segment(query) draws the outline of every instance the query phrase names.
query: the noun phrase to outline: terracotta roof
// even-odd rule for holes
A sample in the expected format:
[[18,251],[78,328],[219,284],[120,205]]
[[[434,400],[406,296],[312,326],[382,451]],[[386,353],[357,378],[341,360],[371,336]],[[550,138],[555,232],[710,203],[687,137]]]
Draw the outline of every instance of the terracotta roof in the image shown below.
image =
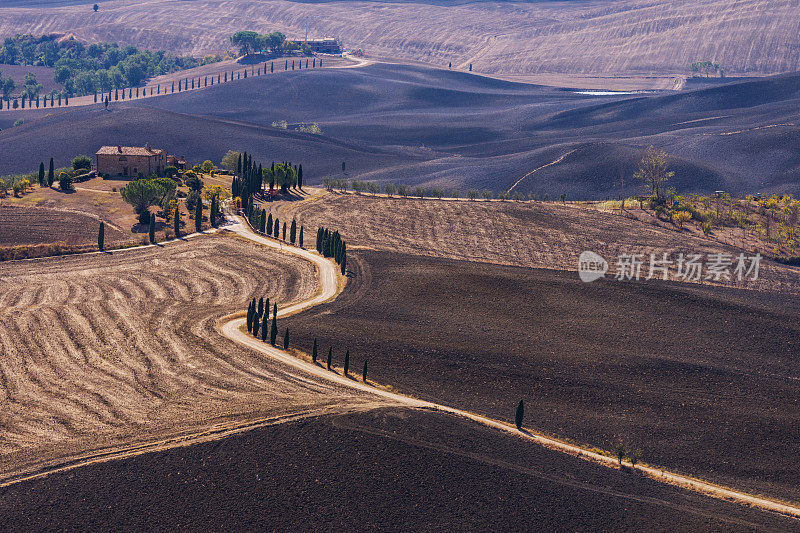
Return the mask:
[[144,147],[113,146],[112,146],[102,146],[96,153],[96,155],[111,155],[150,156],[162,154],[164,151],[160,149],[156,149]]

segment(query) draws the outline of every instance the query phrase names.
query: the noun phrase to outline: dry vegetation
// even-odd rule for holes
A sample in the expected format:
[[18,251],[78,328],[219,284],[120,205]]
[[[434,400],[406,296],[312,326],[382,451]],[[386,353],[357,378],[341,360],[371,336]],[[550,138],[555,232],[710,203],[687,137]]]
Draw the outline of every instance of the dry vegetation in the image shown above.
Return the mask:
[[[332,193],[277,208],[282,220],[293,214],[306,227],[324,226],[339,228],[348,244],[376,249],[509,265],[567,270],[576,270],[578,257],[583,250],[591,250],[606,258],[613,273],[615,260],[621,253],[658,254],[696,253],[705,254],[721,251],[733,254],[743,253],[741,249],[696,235],[681,232],[608,213],[572,205],[549,202],[448,201],[444,200],[375,197],[362,195]],[[733,282],[743,287],[800,293],[797,269],[763,261],[758,281]]]
[[252,296],[268,296],[282,304],[307,297],[316,290],[313,268],[308,264],[227,235],[215,235],[160,247],[87,256],[74,256],[4,264],[0,288],[0,396],[4,408],[0,418],[0,470],[4,475],[50,460],[196,430],[226,423],[344,403],[352,394],[313,380],[297,380],[262,357],[223,337],[216,328],[218,318],[241,309]]
[[242,28],[281,30],[291,37],[302,37],[308,29],[311,35],[343,37],[348,48],[363,48],[371,54],[466,67],[471,61],[480,72],[512,74],[549,73],[596,73],[613,74],[688,73],[689,63],[706,58],[722,65],[728,73],[775,73],[800,69],[795,1],[742,0],[670,1],[625,0],[612,3],[588,0],[573,2],[489,3],[443,4],[421,3],[347,2],[225,1],[187,2],[175,0],[114,0],[102,3],[98,14],[91,14],[86,4],[48,9],[11,7],[1,10],[0,35],[12,35],[19,32],[68,32],[91,41],[114,40],[154,49],[165,49],[199,56],[229,48],[228,36]]

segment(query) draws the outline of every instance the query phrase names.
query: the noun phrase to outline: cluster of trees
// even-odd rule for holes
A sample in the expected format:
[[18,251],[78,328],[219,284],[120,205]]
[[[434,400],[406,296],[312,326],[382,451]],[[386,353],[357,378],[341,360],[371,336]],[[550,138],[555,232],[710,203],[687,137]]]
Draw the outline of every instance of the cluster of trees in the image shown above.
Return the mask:
[[53,35],[36,37],[32,35],[19,35],[5,39],[0,51],[0,63],[54,67],[56,82],[63,85],[63,93],[70,96],[84,95],[126,87],[135,87],[147,78],[199,66],[199,61],[193,57],[173,55],[163,51],[140,50],[133,46],[121,47],[115,43],[100,43],[87,45],[72,39],[58,42]]
[[150,206],[159,205],[166,212],[172,212],[177,203],[175,196],[177,185],[172,178],[151,176],[150,178],[138,179],[130,182],[120,190],[123,199],[132,206],[134,210],[139,216],[139,222],[144,225],[150,223],[151,219]]
[[331,257],[335,259],[336,263],[340,265],[341,272],[344,276],[346,272],[346,265],[347,261],[346,252],[346,244],[342,239],[338,231],[331,232],[328,228],[320,227],[317,232],[316,245],[317,251],[325,257]]
[[293,245],[297,244],[299,247],[303,248],[304,238],[304,226],[298,226],[296,219],[293,219],[290,225],[288,225],[288,236],[287,233],[287,224],[284,220],[283,225],[277,216],[273,219],[272,213],[267,213],[265,209],[260,209],[256,207],[251,207],[246,213],[250,224],[253,229],[261,234],[288,242]]
[[[248,331],[256,338],[260,337],[262,341],[266,342],[269,335],[269,343],[275,347],[278,333],[277,326],[277,303],[274,303],[272,313],[271,326],[269,325],[270,319],[269,307],[270,303],[269,298],[265,300],[262,296],[257,302],[254,297],[248,306],[246,323]],[[289,332],[288,327],[285,330],[283,342],[283,348],[288,350],[289,342]]]
[[232,192],[234,197],[240,197],[242,208],[248,211],[253,201],[253,195],[261,192],[264,185],[268,185],[270,190],[274,190],[276,186],[280,187],[281,192],[285,193],[290,188],[302,189],[303,181],[303,170],[302,165],[292,166],[291,162],[272,163],[269,167],[264,168],[260,163],[256,165],[251,156],[244,152],[229,151],[222,159],[222,165],[236,173],[232,183]]
[[311,54],[311,50],[304,44],[291,41],[287,41],[285,35],[279,31],[263,34],[247,30],[242,30],[233,34],[230,39],[232,44],[238,47],[241,55],[244,56],[253,53],[263,53],[267,52],[276,53],[287,51],[301,50],[309,55]]
[[696,61],[690,64],[690,70],[693,76],[697,76],[698,74],[703,73],[708,77],[710,73],[719,73],[719,77],[725,77],[725,71],[721,68],[719,64],[708,60],[701,61]]

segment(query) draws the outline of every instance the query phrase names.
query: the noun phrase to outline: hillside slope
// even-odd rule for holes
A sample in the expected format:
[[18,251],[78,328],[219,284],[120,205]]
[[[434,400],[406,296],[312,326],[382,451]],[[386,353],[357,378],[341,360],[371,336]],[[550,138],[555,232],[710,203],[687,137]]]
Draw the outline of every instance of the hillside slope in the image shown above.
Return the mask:
[[[300,2],[281,0],[208,0],[196,3],[177,0],[115,0],[102,2],[100,12],[91,14],[91,4],[70,6],[58,0],[27,7],[25,2],[12,2],[0,14],[0,37],[22,32],[70,32],[89,41],[110,40],[199,55],[229,48],[228,36],[239,29],[278,29],[297,39],[308,34],[343,38],[348,49],[364,49],[370,54],[461,66],[473,63],[478,71],[497,73],[593,73],[614,74],[687,73],[690,62],[700,59],[714,60],[729,73],[773,73],[800,70],[797,23],[798,7],[795,0],[616,0],[611,2],[598,0],[510,2],[424,2],[340,1]],[[43,11],[44,5],[57,6]]]

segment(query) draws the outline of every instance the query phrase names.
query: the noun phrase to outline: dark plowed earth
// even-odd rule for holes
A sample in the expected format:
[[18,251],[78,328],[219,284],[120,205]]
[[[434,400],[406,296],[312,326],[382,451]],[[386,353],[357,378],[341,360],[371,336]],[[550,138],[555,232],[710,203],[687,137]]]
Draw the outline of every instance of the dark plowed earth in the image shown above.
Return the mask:
[[3,408],[0,418],[0,471],[4,476],[101,450],[216,428],[249,420],[344,404],[358,395],[315,380],[301,379],[280,369],[264,357],[225,338],[218,330],[217,319],[244,308],[251,296],[268,296],[281,304],[307,298],[316,291],[314,271],[310,264],[227,235],[214,235],[142,250],[4,263],[0,283],[0,396]]
[[218,442],[146,455],[51,476],[45,481],[32,481],[6,488],[0,501],[0,521],[12,529],[241,530],[317,531],[322,530],[373,531],[521,531],[530,529],[556,531],[790,530],[797,521],[723,501],[715,500],[647,479],[628,469],[616,471],[581,461],[449,416],[393,408],[289,423],[256,430]]
[[[798,192],[799,157],[793,148],[800,134],[796,110],[800,101],[800,75],[791,74],[672,94],[600,97],[580,95],[571,91],[503,81],[451,71],[414,66],[375,64],[360,68],[309,70],[252,78],[190,92],[125,103],[113,102],[111,113],[95,108],[28,112],[25,124],[0,133],[0,148],[18,156],[0,163],[0,173],[36,168],[43,153],[55,152],[58,165],[80,152],[93,153],[101,144],[154,144],[196,160],[219,160],[228,149],[246,150],[262,161],[287,160],[303,163],[307,183],[318,183],[326,176],[441,185],[463,189],[477,187],[503,191],[532,170],[570,153],[564,160],[523,180],[514,190],[574,198],[603,198],[621,195],[620,172],[626,179],[626,195],[642,190],[632,177],[644,148],[652,144],[666,149],[676,174],[670,183],[682,191],[706,192],[721,189],[738,194],[758,192]],[[272,122],[286,120],[292,128],[301,123],[319,123],[323,135],[303,134],[271,128]],[[0,127],[7,128],[18,118],[16,113],[0,113]],[[341,161],[346,162],[347,176],[341,175]],[[62,135],[79,128],[81,136]]]
[[351,352],[353,372],[358,373],[367,358],[371,378],[415,396],[510,421],[519,399],[526,401],[526,424],[558,436],[610,450],[618,441],[641,450],[646,462],[761,494],[800,501],[797,446],[800,387],[800,328],[796,319],[800,305],[797,297],[657,282],[622,282],[608,279],[586,285],[574,273],[509,267],[383,252],[361,251],[347,255],[353,276],[343,294],[335,301],[289,319],[295,343],[309,353],[315,337],[323,354],[333,345],[335,362],[340,365],[346,348]]

